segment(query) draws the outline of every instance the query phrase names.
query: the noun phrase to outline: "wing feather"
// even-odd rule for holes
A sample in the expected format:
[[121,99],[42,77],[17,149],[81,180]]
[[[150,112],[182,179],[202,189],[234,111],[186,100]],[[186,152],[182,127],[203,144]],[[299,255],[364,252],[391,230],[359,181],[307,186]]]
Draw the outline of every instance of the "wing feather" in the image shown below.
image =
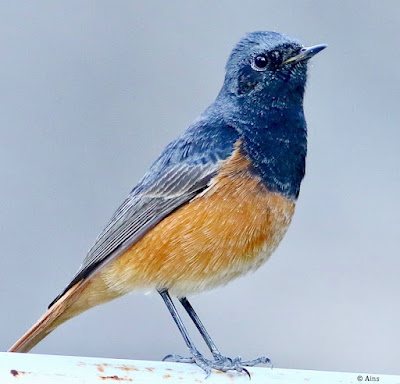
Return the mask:
[[117,210],[107,225],[96,240],[73,279],[63,291],[49,306],[49,308],[73,286],[78,282],[91,274],[105,262],[117,257],[136,242],[148,231],[172,212],[192,199],[206,188],[213,176],[217,173],[218,163],[210,163],[191,166],[181,164],[171,167],[163,173],[163,177],[146,187],[144,191],[139,188],[134,189]]
[[71,282],[50,305],[49,308],[57,301],[73,286],[78,282],[86,278],[107,263],[120,255],[146,234],[149,230],[175,210],[195,197],[207,188],[211,180],[217,173],[222,161],[230,156],[239,137],[236,129],[227,124],[221,119],[219,114],[213,115],[212,110],[206,110],[182,135],[168,145],[136,187],[131,192],[114,214],[107,225],[97,238]]

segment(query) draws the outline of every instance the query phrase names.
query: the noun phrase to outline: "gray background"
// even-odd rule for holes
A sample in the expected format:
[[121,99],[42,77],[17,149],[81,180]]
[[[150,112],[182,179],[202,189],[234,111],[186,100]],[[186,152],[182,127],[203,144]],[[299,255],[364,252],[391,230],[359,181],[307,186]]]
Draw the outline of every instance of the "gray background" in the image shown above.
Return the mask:
[[[400,2],[396,1],[181,1],[20,1],[0,3],[0,304],[0,350],[4,350],[33,323],[74,274],[86,252],[109,217],[165,145],[187,127],[215,97],[223,80],[225,61],[233,45],[246,32],[256,30],[276,30],[298,37],[306,44],[327,43],[330,47],[312,61],[305,105],[309,128],[308,168],[292,226],[276,254],[258,272],[235,281],[228,286],[193,298],[193,303],[223,353],[251,358],[267,353],[278,367],[400,374],[399,259],[398,255],[399,223],[399,62]],[[117,357],[158,360],[168,353],[187,354],[185,346],[159,296],[138,293],[94,309],[61,326],[33,351],[40,353]]]

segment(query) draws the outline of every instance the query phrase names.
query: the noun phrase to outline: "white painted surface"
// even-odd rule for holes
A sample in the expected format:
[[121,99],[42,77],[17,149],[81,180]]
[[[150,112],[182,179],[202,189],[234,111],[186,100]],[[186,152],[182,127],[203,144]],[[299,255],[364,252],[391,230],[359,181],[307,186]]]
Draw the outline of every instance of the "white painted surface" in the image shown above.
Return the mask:
[[47,355],[5,353],[0,353],[0,384],[17,383],[29,383],[52,384],[67,383],[71,384],[112,383],[197,383],[216,384],[220,383],[285,384],[305,383],[314,384],[345,384],[366,382],[370,383],[377,382],[384,384],[400,384],[400,376],[359,373],[350,373],[319,371],[296,370],[260,367],[249,369],[252,378],[250,382],[246,374],[220,373],[213,371],[209,378],[205,379],[205,373],[199,368],[193,365],[164,362],[139,361],[116,359],[78,357]]

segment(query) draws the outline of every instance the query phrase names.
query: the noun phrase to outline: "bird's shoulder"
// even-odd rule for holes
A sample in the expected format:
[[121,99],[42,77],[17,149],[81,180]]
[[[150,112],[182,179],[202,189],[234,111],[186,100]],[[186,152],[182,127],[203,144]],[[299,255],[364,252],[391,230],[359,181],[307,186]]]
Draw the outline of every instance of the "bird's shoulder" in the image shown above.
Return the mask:
[[[148,171],[132,192],[141,194],[153,189],[157,183],[167,175],[171,177],[178,171],[183,175],[190,172],[194,169],[207,169],[218,168],[220,162],[228,158],[234,150],[235,144],[239,138],[238,132],[221,118],[208,116],[204,117],[201,116],[184,132],[174,140],[167,145],[163,151],[150,167]],[[174,182],[178,182],[175,177]]]

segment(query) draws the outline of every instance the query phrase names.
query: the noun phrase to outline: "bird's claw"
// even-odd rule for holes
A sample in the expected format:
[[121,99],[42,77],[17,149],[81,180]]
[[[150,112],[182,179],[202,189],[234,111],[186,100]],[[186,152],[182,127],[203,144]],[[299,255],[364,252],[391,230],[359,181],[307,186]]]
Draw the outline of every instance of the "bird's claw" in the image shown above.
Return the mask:
[[166,355],[162,360],[162,361],[166,361],[168,360],[173,362],[188,363],[193,363],[195,362],[193,357],[184,357],[180,355],[176,354],[168,354],[170,355]]
[[[268,357],[264,356],[262,356],[253,360],[246,361],[242,361],[241,364],[244,366],[252,367],[259,364],[271,364],[272,367],[271,361]],[[239,358],[240,360],[240,357]]]
[[174,354],[170,354],[164,357],[163,360],[164,361],[168,360],[169,361],[181,363],[193,363],[195,364],[204,370],[206,374],[206,379],[211,373],[211,368],[214,368],[210,365],[211,361],[205,358],[199,353],[195,353],[190,357],[184,357],[180,355]]
[[226,357],[222,355],[215,355],[213,360],[209,360],[204,357],[199,353],[193,353],[191,357],[184,357],[180,355],[175,354],[171,354],[164,357],[163,361],[168,360],[173,362],[188,363],[193,363],[203,369],[208,377],[210,374],[212,369],[223,372],[231,371],[235,371],[239,373],[245,372],[250,379],[250,372],[244,367],[252,367],[258,364],[266,364],[270,363],[270,359],[264,356],[258,358],[253,360],[247,361],[242,361],[241,357],[237,357],[233,359]]

